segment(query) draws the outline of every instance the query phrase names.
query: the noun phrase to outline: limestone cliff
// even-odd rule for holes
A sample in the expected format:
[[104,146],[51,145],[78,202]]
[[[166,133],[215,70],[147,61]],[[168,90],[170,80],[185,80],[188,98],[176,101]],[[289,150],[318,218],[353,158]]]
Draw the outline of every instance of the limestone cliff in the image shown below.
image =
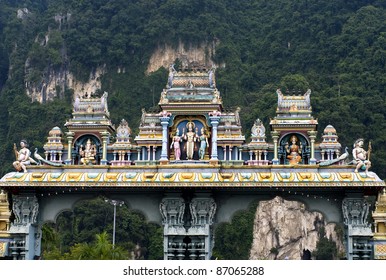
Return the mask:
[[[26,92],[30,97],[32,101],[37,101],[41,103],[44,103],[52,100],[56,97],[61,97],[65,89],[71,89],[77,94],[89,95],[93,93],[101,88],[101,83],[100,78],[104,72],[104,67],[99,67],[94,71],[90,73],[88,81],[82,82],[76,79],[73,74],[66,69],[55,70],[51,70],[47,71],[41,81],[33,83],[27,81],[25,82]],[[26,66],[26,73],[28,68]]]
[[204,65],[210,68],[216,64],[212,61],[212,58],[215,53],[216,42],[208,43],[202,43],[200,46],[186,45],[184,43],[180,42],[176,48],[169,45],[159,45],[152,55],[148,64],[147,73],[150,73],[155,71],[162,67],[168,69],[169,65],[173,63],[177,59],[182,62],[182,66],[190,65],[194,63],[198,65]]
[[327,223],[321,213],[307,211],[303,203],[296,201],[287,201],[280,197],[276,197],[269,201],[261,201],[257,209],[254,224],[253,241],[249,259],[287,259],[300,260],[304,250],[314,251],[317,243],[319,239],[318,234],[318,230],[321,226],[325,228],[326,236],[336,242],[338,251],[342,251],[344,247],[336,232],[334,223]]

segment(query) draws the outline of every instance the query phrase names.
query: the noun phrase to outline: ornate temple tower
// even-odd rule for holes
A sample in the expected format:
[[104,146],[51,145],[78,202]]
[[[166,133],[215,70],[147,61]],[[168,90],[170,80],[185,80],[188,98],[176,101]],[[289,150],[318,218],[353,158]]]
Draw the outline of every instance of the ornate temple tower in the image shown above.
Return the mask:
[[62,135],[63,135],[61,130],[59,127],[55,127],[49,131],[48,141],[43,147],[45,151],[44,153],[45,155],[45,159],[52,162],[62,162],[63,149],[63,145],[61,141]]
[[0,257],[3,257],[7,255],[8,249],[8,242],[10,238],[10,234],[9,233],[11,212],[9,208],[10,206],[8,199],[8,194],[3,191],[5,190],[1,189],[0,192]]
[[89,165],[101,164],[103,165],[107,164],[107,146],[109,143],[110,135],[115,134],[115,129],[111,122],[107,102],[108,93],[106,91],[101,97],[81,96],[76,96],[73,107],[72,119],[68,120],[65,125],[69,131],[66,133],[68,142],[67,147],[68,151],[67,152],[68,156],[66,160],[66,164],[81,164],[81,159],[85,157],[80,155],[87,148],[86,155],[89,159],[84,160],[83,163]]
[[269,165],[268,157],[268,153],[269,145],[266,141],[265,127],[260,119],[257,119],[254,124],[251,130],[251,142],[243,146],[243,151],[247,151],[249,155],[248,162],[247,160],[248,165]]
[[[241,127],[238,108],[235,112],[224,112],[220,93],[216,87],[215,78],[215,69],[208,69],[204,67],[188,66],[178,71],[171,65],[169,69],[168,83],[163,91],[159,102],[160,112],[148,113],[143,109],[139,135],[134,139],[141,148],[141,158],[143,162],[148,164],[157,160],[162,164],[169,163],[181,163],[188,160],[190,164],[195,163],[209,162],[216,164],[220,161],[241,161],[239,149],[245,140],[241,132]],[[171,143],[175,148],[169,149]]]
[[318,122],[311,116],[312,110],[310,99],[311,92],[310,88],[304,95],[284,95],[279,89],[276,91],[278,98],[276,117],[270,121],[271,133],[274,143],[274,151],[273,164],[289,164],[293,165],[302,164],[316,164],[315,153],[315,141],[317,133],[317,126]]
[[337,159],[340,155],[341,144],[338,141],[338,136],[336,132],[336,129],[331,125],[327,125],[323,132],[323,136],[322,137],[323,141],[319,145],[321,157],[321,162],[331,160]]
[[384,189],[378,194],[378,198],[375,205],[375,211],[372,212],[372,217],[374,221],[374,234],[373,238],[374,254],[374,259],[381,259],[386,260],[386,189]]
[[111,147],[113,155],[113,160],[110,161],[111,165],[115,166],[118,165],[118,166],[131,165],[132,163],[131,155],[136,151],[136,146],[132,144],[131,139],[131,129],[128,125],[126,120],[123,119],[117,129],[116,141]]

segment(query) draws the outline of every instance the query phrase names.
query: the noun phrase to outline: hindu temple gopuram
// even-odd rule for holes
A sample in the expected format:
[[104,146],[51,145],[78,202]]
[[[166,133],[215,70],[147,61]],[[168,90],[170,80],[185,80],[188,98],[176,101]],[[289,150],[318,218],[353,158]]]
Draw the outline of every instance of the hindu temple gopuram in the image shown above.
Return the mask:
[[[268,124],[256,117],[247,142],[240,122],[239,109],[228,111],[223,108],[222,96],[216,86],[215,70],[202,67],[175,69],[171,64],[165,88],[160,94],[159,109],[156,113],[138,109],[138,114],[142,113],[138,135],[132,135],[132,130],[124,119],[116,126],[111,122],[108,104],[108,92],[99,97],[77,93],[74,99],[72,116],[65,124],[65,132],[55,126],[49,133],[46,144],[31,151],[26,140],[22,140],[14,147],[16,159],[14,163],[15,172],[8,173],[0,181],[0,257],[10,259],[30,259],[41,255],[41,229],[45,222],[54,222],[62,211],[72,209],[77,201],[91,198],[101,193],[111,199],[118,199],[146,216],[147,220],[163,226],[164,246],[164,259],[211,259],[216,225],[229,221],[237,211],[245,209],[253,202],[258,202],[254,227],[251,259],[269,258],[273,248],[280,248],[282,253],[276,253],[276,258],[302,259],[304,252],[315,250],[316,228],[322,222],[329,237],[339,239],[334,229],[339,225],[343,233],[339,243],[346,259],[386,259],[386,204],[385,183],[371,169],[371,147],[361,135],[353,136],[352,147],[343,147],[339,142],[338,133],[332,125],[325,127],[321,135],[317,133],[318,122],[312,112],[311,89],[299,95],[283,93],[279,90],[271,93],[277,96],[276,113]],[[294,241],[292,249],[284,247],[288,240]]]

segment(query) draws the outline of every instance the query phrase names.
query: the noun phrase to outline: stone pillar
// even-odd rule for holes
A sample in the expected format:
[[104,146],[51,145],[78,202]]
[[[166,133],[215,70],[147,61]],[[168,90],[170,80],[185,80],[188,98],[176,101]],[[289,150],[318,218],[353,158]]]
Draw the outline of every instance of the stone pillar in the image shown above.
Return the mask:
[[215,163],[218,162],[217,143],[217,130],[220,118],[221,113],[217,111],[213,111],[215,112],[209,113],[209,118],[211,122],[212,128],[212,139],[211,153],[211,158],[210,160]]
[[15,218],[10,228],[9,233],[13,237],[13,241],[10,244],[10,248],[11,254],[15,260],[32,260],[35,255],[40,256],[41,244],[41,230],[38,225],[39,204],[35,195],[31,194],[25,194],[21,195],[13,195],[13,203],[12,208]]
[[152,156],[154,162],[156,159],[156,152],[157,146],[153,146],[153,153],[152,151],[153,155],[153,158]]
[[162,127],[162,148],[160,161],[161,165],[163,163],[167,163],[168,161],[168,128],[170,117],[171,114],[167,112],[163,112],[161,117],[160,118],[161,123]]
[[139,146],[137,149],[137,161],[140,161],[141,157],[140,158],[141,153],[141,149]]
[[273,164],[275,165],[279,164],[278,155],[278,144],[279,132],[277,131],[272,131],[271,133],[273,141],[274,141],[274,157],[272,161]]
[[368,218],[370,204],[359,194],[354,194],[350,197],[344,199],[342,203],[343,221],[347,228],[346,234],[347,234],[347,260],[364,259],[370,259],[372,253],[371,242],[373,235],[371,227],[368,223],[367,216]]
[[68,165],[72,164],[72,143],[75,133],[73,132],[67,132],[66,135],[67,135],[68,145],[68,152],[67,159],[65,161],[66,164]]
[[100,133],[102,138],[102,154],[101,165],[107,165],[107,144],[109,136],[109,132],[105,131],[104,131]]
[[308,131],[308,134],[310,138],[311,142],[311,149],[310,164],[316,164],[315,153],[315,148],[314,148],[316,136],[317,135],[317,131]]

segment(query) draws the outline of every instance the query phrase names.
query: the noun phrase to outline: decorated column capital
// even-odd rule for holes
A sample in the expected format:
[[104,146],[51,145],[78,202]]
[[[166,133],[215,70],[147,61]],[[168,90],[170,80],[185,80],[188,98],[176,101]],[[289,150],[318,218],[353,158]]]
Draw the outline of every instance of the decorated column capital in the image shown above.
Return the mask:
[[15,219],[13,223],[13,225],[21,225],[36,224],[37,222],[37,218],[39,211],[39,204],[37,199],[35,196],[21,195],[13,195],[12,211],[15,217]]

